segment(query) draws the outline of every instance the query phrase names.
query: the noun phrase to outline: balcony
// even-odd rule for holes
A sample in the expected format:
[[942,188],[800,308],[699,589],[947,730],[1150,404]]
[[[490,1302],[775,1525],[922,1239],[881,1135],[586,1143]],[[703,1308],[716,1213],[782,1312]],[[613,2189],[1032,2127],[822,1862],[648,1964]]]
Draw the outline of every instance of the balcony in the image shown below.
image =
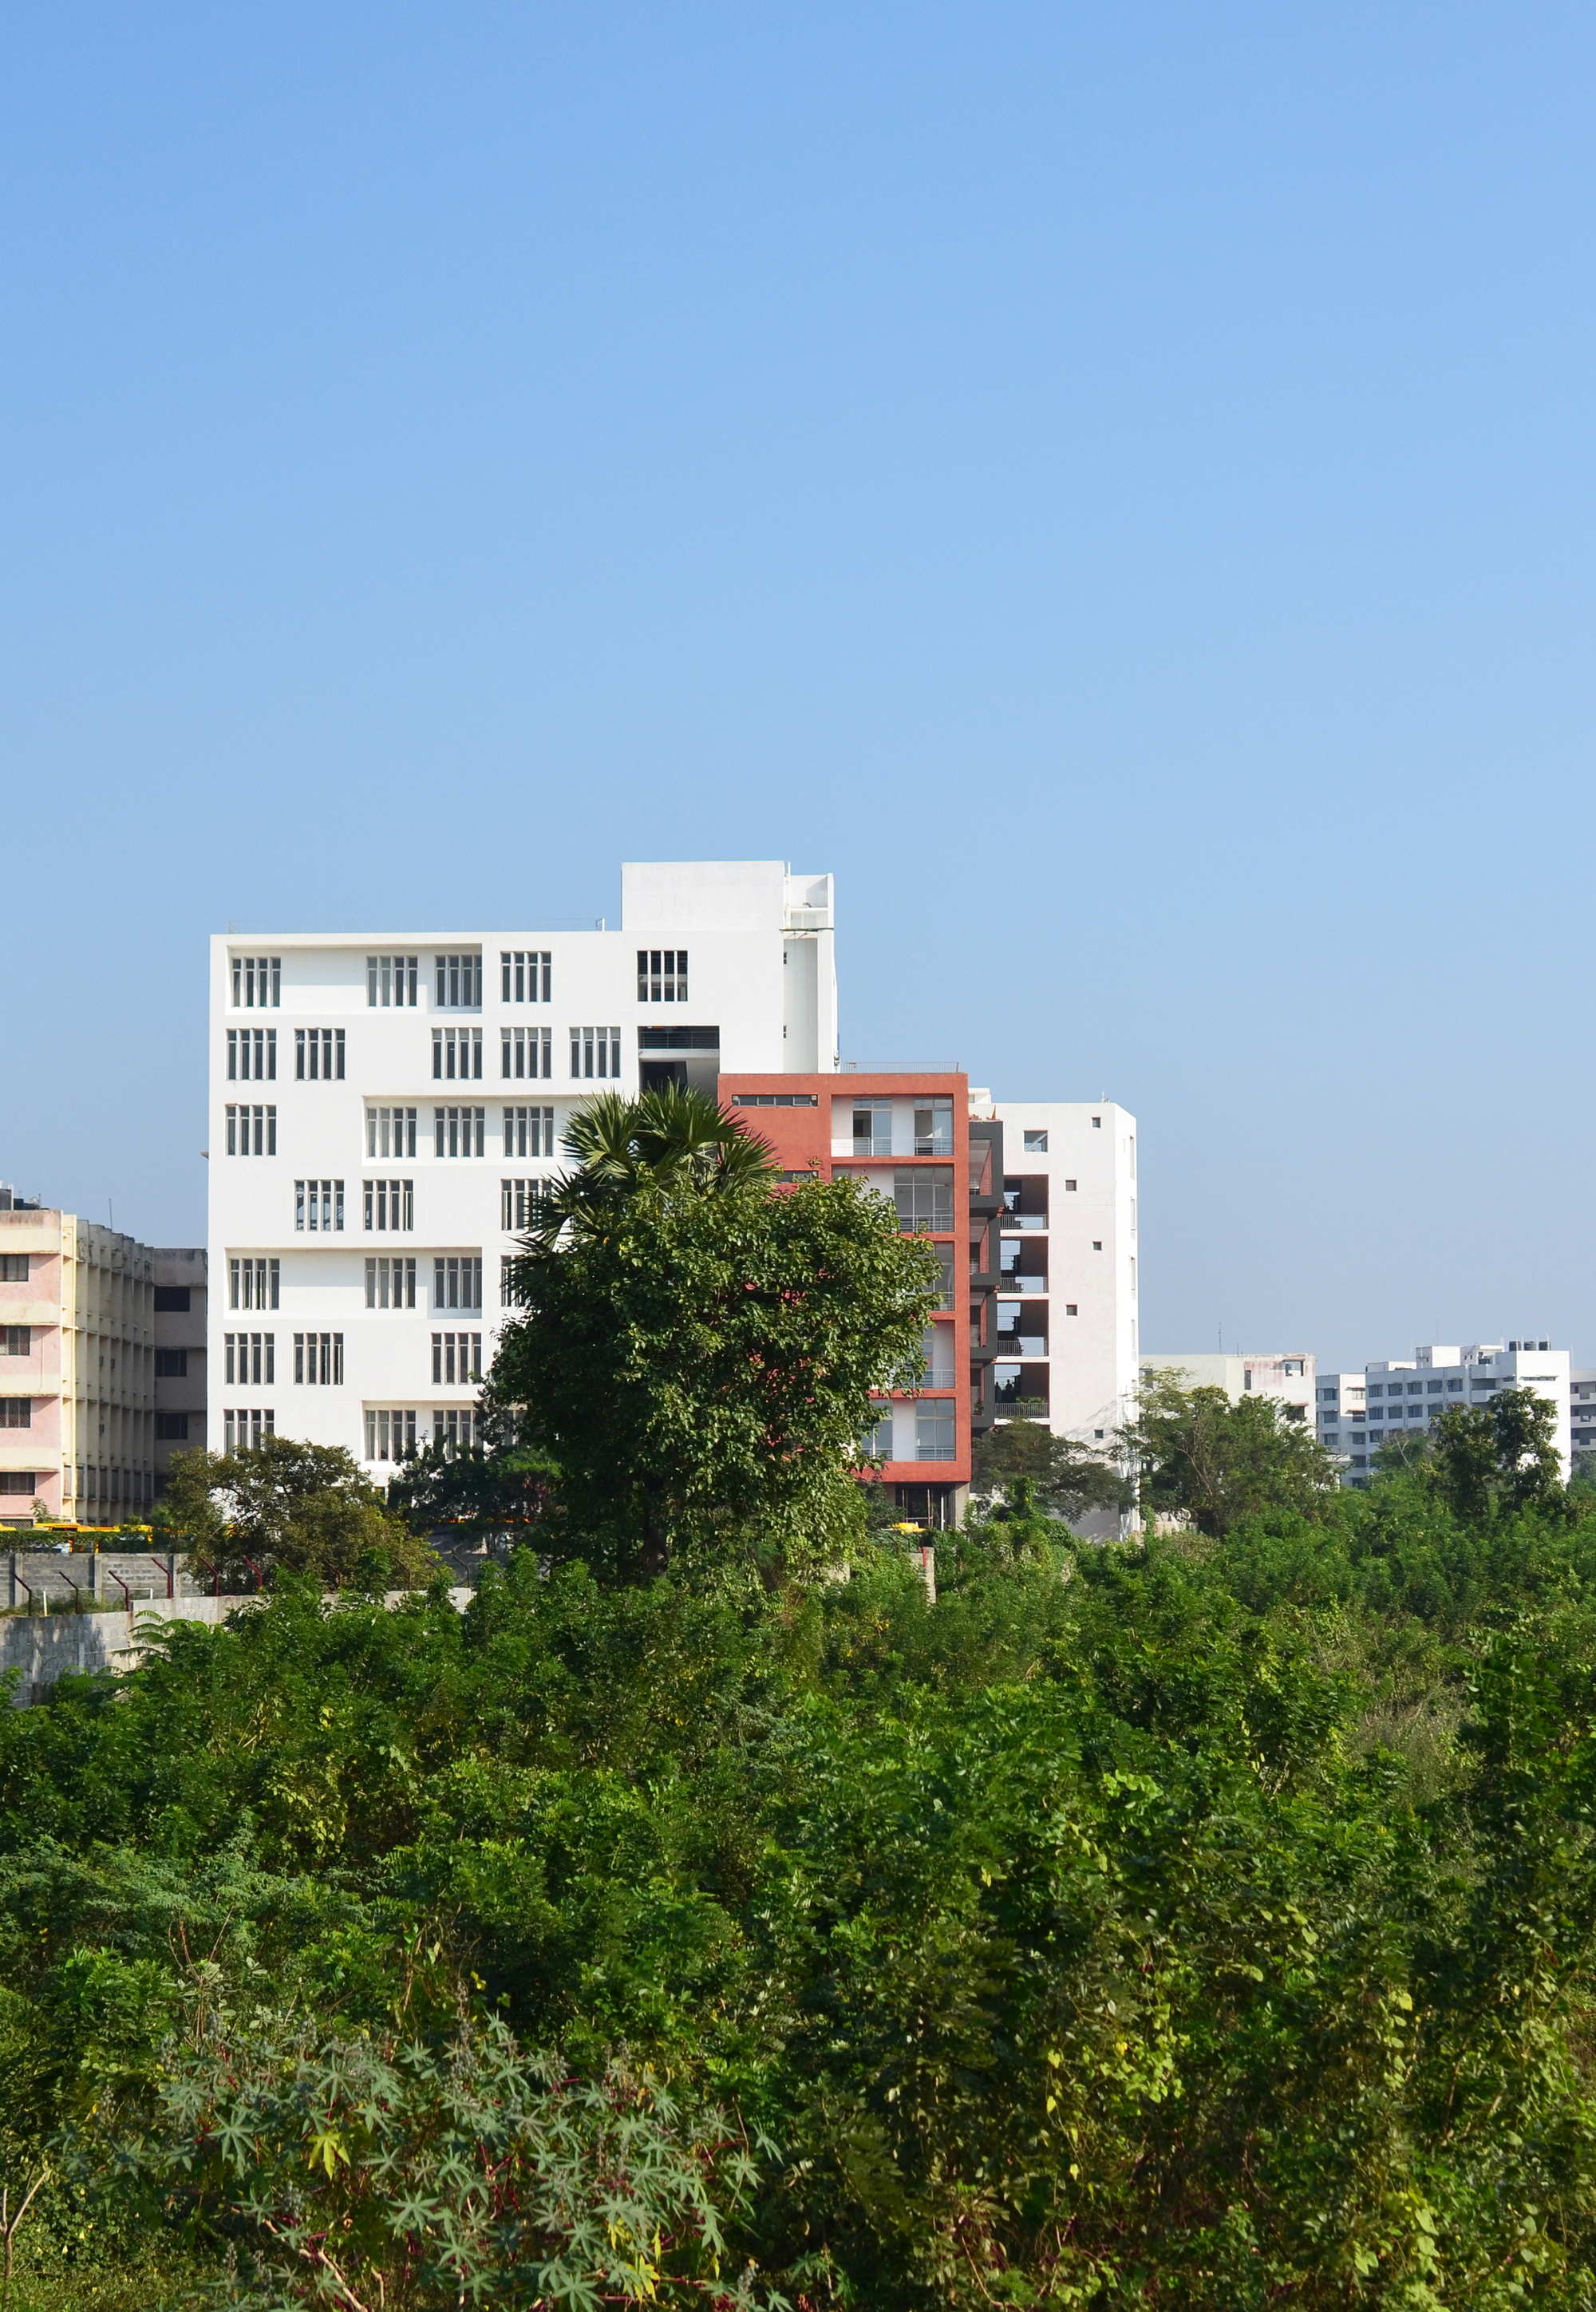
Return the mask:
[[1047,1274],[1004,1269],[1001,1274],[998,1290],[1003,1295],[1046,1295],[1049,1287]]
[[1004,1210],[1002,1225],[1004,1236],[1018,1230],[1048,1230],[1050,1216],[1047,1213],[1017,1213],[1012,1210]]
[[1016,1331],[1000,1330],[996,1336],[996,1349],[999,1355],[1009,1358],[1046,1359],[1048,1354],[1047,1336],[1023,1334]]

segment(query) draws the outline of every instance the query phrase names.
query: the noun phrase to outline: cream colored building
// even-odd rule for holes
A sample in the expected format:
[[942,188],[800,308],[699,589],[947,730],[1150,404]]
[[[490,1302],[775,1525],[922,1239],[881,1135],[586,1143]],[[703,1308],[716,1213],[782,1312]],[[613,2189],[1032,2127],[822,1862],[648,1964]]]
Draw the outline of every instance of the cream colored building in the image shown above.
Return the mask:
[[28,1523],[39,1501],[51,1517],[92,1524],[113,1524],[152,1502],[154,1480],[154,1250],[126,1235],[55,1209],[22,1204],[0,1187],[0,1523]]
[[1314,1353],[1300,1352],[1223,1353],[1213,1352],[1144,1354],[1139,1360],[1141,1371],[1173,1374],[1188,1388],[1216,1387],[1223,1389],[1233,1403],[1250,1394],[1276,1399],[1285,1419],[1308,1423],[1314,1406],[1317,1367]]

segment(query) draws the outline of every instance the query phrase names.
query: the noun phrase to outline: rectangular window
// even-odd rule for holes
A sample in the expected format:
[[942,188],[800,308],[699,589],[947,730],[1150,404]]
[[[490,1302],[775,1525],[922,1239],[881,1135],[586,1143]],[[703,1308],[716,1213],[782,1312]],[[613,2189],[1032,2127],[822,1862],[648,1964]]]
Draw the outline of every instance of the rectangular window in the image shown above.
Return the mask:
[[551,999],[551,951],[501,951],[502,997],[503,1003],[548,1003]]
[[366,1152],[368,1159],[414,1158],[417,1153],[417,1108],[382,1106],[366,1108]]
[[231,1332],[224,1334],[224,1379],[226,1386],[257,1386],[275,1383],[275,1333]]
[[463,1107],[434,1108],[434,1153],[439,1158],[467,1158],[485,1155],[485,1108]]
[[898,1169],[894,1182],[894,1197],[901,1233],[953,1233],[952,1175],[951,1168]]
[[639,1003],[687,1002],[688,955],[685,949],[674,950],[637,950],[637,980]]
[[280,1008],[281,959],[276,957],[232,957],[232,1008]]
[[482,1305],[482,1257],[477,1256],[438,1256],[434,1257],[434,1309],[479,1310]]
[[552,1072],[552,1029],[546,1028],[504,1028],[501,1031],[502,1077],[506,1078],[550,1078]]
[[154,1352],[154,1378],[187,1378],[189,1351],[185,1348],[164,1348],[157,1347]]
[[368,1005],[373,1008],[416,1007],[417,1003],[418,956],[386,955],[367,957]]
[[400,1461],[415,1454],[417,1444],[417,1414],[414,1409],[366,1408],[364,1413],[365,1458],[368,1461]]
[[519,1178],[501,1179],[501,1226],[507,1232],[523,1232],[541,1223],[541,1201],[548,1184],[534,1178]]
[[415,1257],[375,1257],[365,1259],[365,1306],[374,1309],[413,1309],[416,1306],[417,1263]]
[[951,1461],[957,1458],[955,1414],[951,1403],[934,1401],[920,1401],[916,1406],[916,1458],[924,1461]]
[[344,1379],[344,1335],[311,1332],[294,1335],[294,1380],[296,1385],[342,1386]]
[[482,1074],[482,1032],[481,1029],[452,1028],[434,1029],[433,1037],[434,1080],[480,1079]]
[[481,1333],[434,1332],[432,1336],[433,1363],[433,1380],[435,1385],[462,1385],[481,1381]]
[[501,1308],[512,1308],[525,1305],[525,1294],[521,1283],[520,1256],[505,1255],[500,1257],[500,1291],[499,1300]]
[[481,1417],[469,1407],[434,1409],[434,1442],[448,1448],[461,1446],[469,1448],[475,1442],[479,1445],[482,1441]]
[[1047,1130],[1027,1130],[1022,1131],[1023,1152],[1044,1153],[1048,1152],[1048,1137]]
[[186,1412],[158,1411],[154,1417],[156,1440],[166,1441],[187,1441],[189,1435],[189,1414]]
[[312,1178],[295,1181],[295,1228],[297,1231],[338,1232],[344,1230],[345,1184],[342,1179]]
[[162,1286],[154,1286],[153,1309],[156,1314],[190,1313],[191,1287]]
[[951,1156],[953,1152],[952,1099],[934,1096],[916,1101],[914,1113],[915,1140],[914,1152],[917,1156]]
[[0,1397],[0,1427],[13,1429],[31,1427],[31,1399],[28,1397]]
[[891,1101],[885,1099],[857,1099],[853,1103],[852,1117],[853,1153],[855,1157],[889,1156],[892,1153]]
[[573,1079],[618,1079],[620,1073],[620,1032],[618,1028],[573,1027],[570,1033],[571,1073]]
[[226,1152],[230,1155],[275,1155],[276,1152],[276,1113],[275,1106],[250,1106],[228,1104],[225,1109]]
[[279,1306],[280,1260],[234,1256],[229,1259],[229,1305],[232,1309],[276,1309]]
[[36,1494],[34,1473],[0,1471],[0,1495],[27,1499],[34,1498]]
[[507,1158],[512,1156],[550,1157],[554,1154],[554,1111],[551,1106],[540,1108],[535,1107],[505,1107],[503,1111],[503,1154]]
[[229,1081],[276,1080],[276,1029],[228,1029],[227,1035],[227,1075]]
[[30,1256],[26,1253],[17,1254],[0,1254],[0,1283],[23,1283],[28,1282]]
[[224,1412],[224,1451],[228,1453],[259,1449],[263,1437],[275,1435],[275,1413],[270,1409],[229,1409]]
[[295,1029],[295,1077],[297,1081],[342,1081],[346,1073],[346,1030],[312,1028]]
[[435,956],[435,1003],[438,1008],[462,1009],[481,1009],[481,957],[479,952]]
[[30,1327],[22,1326],[0,1326],[0,1354],[26,1357],[31,1354]]
[[411,1179],[368,1179],[363,1185],[364,1226],[367,1231],[408,1231],[414,1228],[414,1197]]

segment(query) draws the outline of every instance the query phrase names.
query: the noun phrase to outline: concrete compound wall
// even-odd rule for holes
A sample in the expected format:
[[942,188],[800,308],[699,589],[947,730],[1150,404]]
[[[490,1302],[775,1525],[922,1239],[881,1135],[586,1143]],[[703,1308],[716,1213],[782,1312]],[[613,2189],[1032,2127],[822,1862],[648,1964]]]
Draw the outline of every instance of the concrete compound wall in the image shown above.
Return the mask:
[[[252,1609],[259,1601],[250,1596],[208,1596],[181,1554],[171,1559],[146,1554],[110,1554],[11,1552],[0,1563],[10,1603],[21,1610],[0,1616],[0,1692],[9,1673],[19,1673],[9,1696],[14,1707],[33,1704],[62,1675],[132,1671],[162,1625],[177,1619],[217,1627],[236,1611]],[[451,1601],[461,1612],[474,1593],[469,1586],[452,1588]],[[113,1572],[127,1583],[134,1602],[129,1611]],[[388,1592],[387,1603],[396,1605],[412,1592]],[[172,1595],[166,1595],[169,1568]]]

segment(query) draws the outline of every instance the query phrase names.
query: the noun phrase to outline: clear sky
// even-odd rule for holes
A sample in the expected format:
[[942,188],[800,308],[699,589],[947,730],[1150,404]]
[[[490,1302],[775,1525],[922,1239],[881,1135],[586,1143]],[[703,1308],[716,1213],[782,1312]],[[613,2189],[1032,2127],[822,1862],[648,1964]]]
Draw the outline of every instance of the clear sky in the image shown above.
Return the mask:
[[0,1178],[163,1243],[204,1239],[204,939],[213,930],[583,922],[617,912],[622,857],[774,856],[837,874],[845,1054],[950,1056],[1004,1096],[1116,1098],[1140,1116],[1144,1345],[1310,1346],[1335,1362],[1528,1330],[1596,1360],[1596,1300],[1582,1223],[1596,1106],[1586,1020],[1592,930],[1595,15],[1587,5],[58,5],[12,10],[0,34],[0,777],[5,861]]

